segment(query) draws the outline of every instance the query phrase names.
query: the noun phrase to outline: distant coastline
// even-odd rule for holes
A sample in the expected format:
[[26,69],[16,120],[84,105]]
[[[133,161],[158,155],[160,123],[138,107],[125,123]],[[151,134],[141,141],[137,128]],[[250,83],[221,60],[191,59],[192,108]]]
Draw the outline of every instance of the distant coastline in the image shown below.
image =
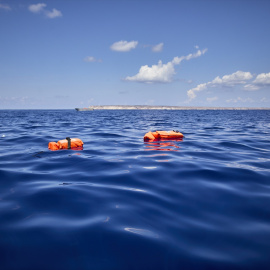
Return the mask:
[[270,110],[270,108],[258,107],[259,108],[243,107],[198,107],[178,106],[158,106],[138,105],[106,105],[102,106],[91,106],[84,108],[75,108],[75,110],[80,111],[104,110]]

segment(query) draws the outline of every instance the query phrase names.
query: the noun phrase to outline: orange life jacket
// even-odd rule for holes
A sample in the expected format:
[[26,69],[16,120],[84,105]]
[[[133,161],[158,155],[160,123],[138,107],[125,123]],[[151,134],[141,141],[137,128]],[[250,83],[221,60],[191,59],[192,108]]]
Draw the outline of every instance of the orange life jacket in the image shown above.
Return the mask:
[[67,137],[66,139],[60,140],[56,143],[57,142],[49,142],[48,147],[51,150],[70,149],[75,148],[82,148],[83,146],[83,141],[77,138],[71,138]]
[[146,133],[144,137],[144,141],[154,140],[167,139],[165,140],[176,139],[181,139],[185,136],[183,134],[178,131],[157,131],[155,132],[150,132]]

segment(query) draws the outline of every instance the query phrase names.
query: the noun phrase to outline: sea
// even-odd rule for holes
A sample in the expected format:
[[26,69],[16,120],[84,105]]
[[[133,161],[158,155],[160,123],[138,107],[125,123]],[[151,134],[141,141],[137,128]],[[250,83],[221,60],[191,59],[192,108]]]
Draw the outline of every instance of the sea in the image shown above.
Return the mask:
[[[154,110],[111,110],[78,112],[74,110],[0,110],[0,270],[93,270],[162,269],[166,270],[213,269],[270,269],[270,110],[186,110],[178,111]],[[157,130],[178,130],[184,134],[183,140],[144,142],[144,133]],[[61,140],[67,137],[78,138],[85,142],[82,149],[52,151],[48,149],[48,142]]]

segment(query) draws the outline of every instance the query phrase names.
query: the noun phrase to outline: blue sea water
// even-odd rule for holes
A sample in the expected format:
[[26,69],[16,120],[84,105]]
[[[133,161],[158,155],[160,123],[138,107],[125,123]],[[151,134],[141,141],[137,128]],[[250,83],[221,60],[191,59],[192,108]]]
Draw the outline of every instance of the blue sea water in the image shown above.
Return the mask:
[[[270,269],[270,111],[100,111],[78,112],[71,110],[1,110],[0,115],[0,269],[39,270],[135,269]],[[186,135],[182,141],[143,142],[143,135],[149,131],[175,129]],[[47,147],[48,143],[69,137],[81,138],[85,144],[83,150],[72,150],[50,151]]]

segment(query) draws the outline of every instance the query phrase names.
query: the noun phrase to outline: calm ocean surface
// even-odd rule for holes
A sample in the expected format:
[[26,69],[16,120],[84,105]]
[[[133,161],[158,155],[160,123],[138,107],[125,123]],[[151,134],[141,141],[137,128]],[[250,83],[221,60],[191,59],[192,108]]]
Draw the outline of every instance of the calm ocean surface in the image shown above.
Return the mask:
[[[1,110],[0,115],[0,270],[35,270],[74,270],[103,269],[107,270],[146,269],[270,269],[270,111],[100,111],[78,112],[74,110]],[[182,132],[186,137],[181,141],[147,143],[143,141],[144,134],[149,131],[173,129]],[[51,151],[47,148],[48,143],[69,137],[81,138],[85,145],[82,151],[71,150]]]

